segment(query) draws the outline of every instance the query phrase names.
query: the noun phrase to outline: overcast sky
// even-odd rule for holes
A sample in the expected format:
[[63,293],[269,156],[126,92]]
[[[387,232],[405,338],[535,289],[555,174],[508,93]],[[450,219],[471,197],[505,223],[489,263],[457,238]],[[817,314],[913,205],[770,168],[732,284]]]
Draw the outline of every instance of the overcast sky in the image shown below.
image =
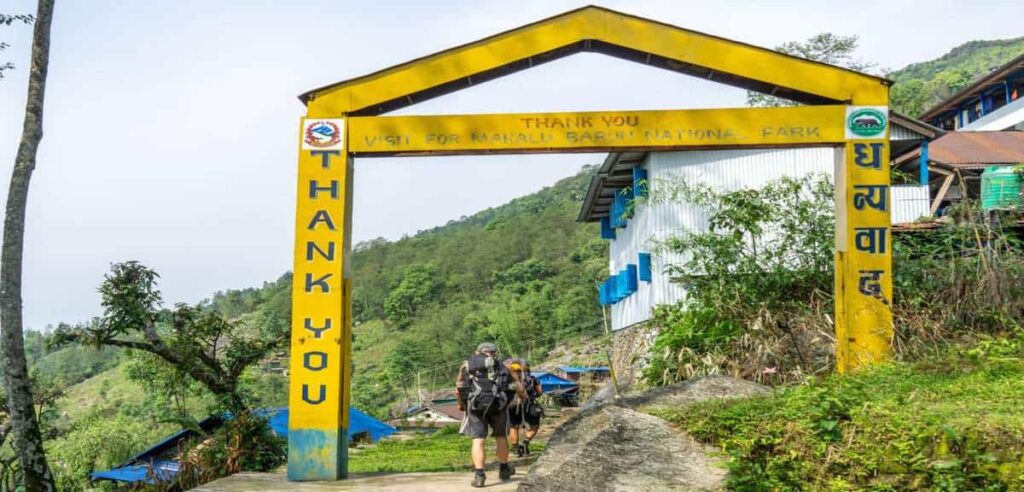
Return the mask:
[[[27,224],[24,304],[27,327],[83,320],[99,313],[97,287],[111,262],[138,259],[159,271],[166,300],[195,302],[219,290],[259,285],[290,269],[293,234],[297,120],[305,111],[295,96],[306,90],[363,74],[581,6],[582,2],[555,0],[473,1],[214,1],[58,0],[54,19],[43,140],[30,194]],[[891,69],[932,58],[967,40],[1024,36],[1024,3],[1019,0],[959,2],[943,1],[613,1],[602,5],[681,26],[768,47],[827,31],[861,36],[860,57]],[[357,161],[353,240],[396,239],[529,193],[602,159],[599,155],[377,159]],[[403,110],[408,114],[712,107],[742,106],[745,95],[739,90],[586,53]],[[0,58],[18,65],[0,84],[0,175],[3,201],[22,125],[31,28],[0,26],[0,39],[13,45]],[[0,0],[0,12],[34,13],[32,0]]]

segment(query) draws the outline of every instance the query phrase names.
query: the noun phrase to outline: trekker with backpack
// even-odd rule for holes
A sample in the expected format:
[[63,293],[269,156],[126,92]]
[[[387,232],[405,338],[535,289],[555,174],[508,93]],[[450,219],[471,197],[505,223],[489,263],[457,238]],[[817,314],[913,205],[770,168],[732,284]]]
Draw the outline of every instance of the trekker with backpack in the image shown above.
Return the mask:
[[[517,376],[525,390],[527,398],[515,397],[509,407],[509,415],[510,425],[509,440],[518,457],[530,455],[529,442],[537,435],[544,410],[537,400],[543,393],[542,387],[539,381],[531,375],[529,363],[522,359],[509,359],[506,364],[513,374]],[[524,439],[520,441],[520,430],[525,423],[526,427]]]
[[508,402],[516,395],[526,399],[526,393],[518,382],[518,378],[498,359],[497,348],[493,343],[486,342],[480,344],[472,355],[460,366],[456,382],[456,391],[459,408],[466,412],[459,432],[472,438],[472,459],[474,470],[474,479],[472,483],[473,487],[483,487],[486,479],[484,443],[490,429],[496,444],[496,452],[499,463],[499,478],[503,481],[510,479],[514,472],[508,462],[509,454],[507,436],[509,431]]

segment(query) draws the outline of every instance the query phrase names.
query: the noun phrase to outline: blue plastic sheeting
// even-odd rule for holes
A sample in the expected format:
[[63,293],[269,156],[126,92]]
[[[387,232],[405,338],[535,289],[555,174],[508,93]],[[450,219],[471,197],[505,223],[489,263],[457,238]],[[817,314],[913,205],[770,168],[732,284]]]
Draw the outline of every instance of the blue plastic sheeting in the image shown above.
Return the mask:
[[561,390],[578,388],[578,384],[548,372],[531,372],[531,375],[540,382],[543,392],[548,393],[555,390]]
[[90,474],[91,479],[96,480],[108,480],[124,482],[142,482],[153,483],[159,480],[163,481],[172,479],[178,474],[180,467],[179,463],[172,461],[161,460],[155,461],[151,464],[138,464],[126,466],[105,471],[94,472]]
[[[350,441],[358,434],[369,433],[371,440],[375,442],[382,438],[389,436],[397,432],[395,428],[368,415],[351,406],[350,408],[349,427],[348,432]],[[288,438],[288,421],[289,411],[287,407],[272,409],[267,409],[265,415],[268,419],[268,424],[272,431],[280,437]]]
[[605,366],[584,367],[578,366],[559,366],[559,369],[568,374],[577,373],[593,373],[610,372],[609,367]]
[[[174,461],[156,458],[171,448],[176,448],[179,441],[196,434],[192,431],[182,430],[129,460],[125,463],[111,470],[91,472],[90,477],[94,480],[110,480],[122,482],[138,482],[142,481],[153,482],[154,478],[148,474],[151,466],[155,475],[162,480],[174,479],[179,470],[179,464]],[[396,429],[350,406],[350,422],[348,433],[350,441],[355,435],[369,433],[371,441],[375,442],[382,438],[395,434]],[[268,419],[268,426],[277,436],[287,439],[289,411],[287,407],[256,409],[253,414]],[[205,431],[209,432],[222,425],[225,419],[230,419],[231,415],[225,415],[224,419],[213,417],[204,420],[199,424]]]

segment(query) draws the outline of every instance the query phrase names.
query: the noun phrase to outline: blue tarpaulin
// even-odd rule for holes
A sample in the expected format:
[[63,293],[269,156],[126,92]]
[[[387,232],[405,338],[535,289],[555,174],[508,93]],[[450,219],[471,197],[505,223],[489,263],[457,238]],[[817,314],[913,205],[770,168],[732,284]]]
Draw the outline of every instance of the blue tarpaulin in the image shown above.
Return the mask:
[[[373,443],[398,431],[395,428],[368,415],[351,406],[350,408],[349,427],[348,432],[350,441],[360,434],[368,433]],[[287,407],[272,409],[266,409],[262,411],[262,416],[268,418],[268,425],[277,435],[283,438],[288,438],[288,421],[289,411]]]
[[541,383],[541,386],[544,393],[549,393],[556,390],[563,390],[567,389],[578,388],[578,384],[548,372],[531,372],[531,375]]
[[109,480],[123,482],[139,482],[141,481],[152,482],[154,477],[164,480],[171,480],[178,474],[180,466],[178,462],[162,460],[157,460],[149,464],[141,464],[129,465],[116,468],[110,470],[94,472],[90,474],[91,479],[96,480]]
[[[109,480],[121,482],[150,482],[173,479],[179,473],[179,463],[169,458],[177,454],[179,442],[197,435],[193,430],[182,430],[165,439],[119,466],[110,470],[92,472],[89,477],[94,480]],[[395,433],[396,429],[350,406],[350,425],[348,432],[350,441],[357,437],[368,434],[372,442]],[[289,412],[288,407],[257,409],[254,414],[268,419],[268,427],[278,436],[286,439],[288,435],[288,422]],[[228,415],[223,418],[219,417],[209,417],[198,424],[206,432],[212,431],[223,425],[224,420],[232,418]]]

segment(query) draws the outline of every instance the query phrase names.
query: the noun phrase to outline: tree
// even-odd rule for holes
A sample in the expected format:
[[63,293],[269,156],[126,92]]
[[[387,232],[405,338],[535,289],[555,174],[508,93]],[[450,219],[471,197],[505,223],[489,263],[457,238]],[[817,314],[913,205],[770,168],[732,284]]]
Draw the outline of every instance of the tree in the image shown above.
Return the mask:
[[420,308],[427,304],[436,292],[440,284],[438,280],[438,268],[435,263],[415,264],[405,270],[401,283],[384,299],[384,310],[389,320],[401,327],[407,326]]
[[[26,489],[31,491],[56,489],[45,455],[39,425],[36,415],[24,348],[22,300],[22,273],[26,208],[30,181],[36,162],[37,151],[43,135],[42,127],[43,107],[49,56],[50,33],[54,1],[50,0],[39,0],[34,29],[28,91],[22,135],[12,173],[6,207],[2,252],[0,256],[0,325],[2,329],[0,344],[4,367],[4,378],[15,445]],[[14,22],[10,16],[3,16],[4,25]]]
[[[34,21],[34,17],[30,15],[8,15],[0,13],[0,26],[8,26],[17,22],[19,23],[30,24]],[[0,79],[3,79],[5,71],[11,70],[15,68],[14,64],[10,62],[0,62]],[[0,51],[6,50],[10,45],[4,42],[0,41]]]
[[[875,64],[862,61],[854,58],[854,53],[858,47],[859,39],[857,35],[847,36],[840,36],[830,33],[821,33],[807,39],[803,42],[791,41],[775,47],[776,51],[814,61],[842,67],[861,72],[874,68]],[[747,105],[755,107],[768,107],[793,106],[797,103],[759,92],[747,91]]]
[[[23,480],[20,469],[17,465],[18,453],[11,453],[9,449],[4,449],[5,445],[10,444],[7,439],[11,434],[13,429],[7,404],[7,397],[4,390],[0,387],[0,450],[0,492],[12,492],[18,489]],[[31,380],[34,398],[33,403],[36,407],[38,415],[53,417],[56,413],[56,401],[64,395],[63,390],[49,381],[39,381],[36,377]]]
[[161,295],[156,285],[157,273],[137,262],[130,261],[113,265],[100,288],[104,315],[87,325],[70,326],[63,323],[56,329],[50,341],[51,346],[74,344],[97,347],[107,346],[139,350],[157,356],[177,371],[197,381],[217,397],[228,410],[238,413],[245,412],[247,405],[239,390],[239,382],[244,370],[284,343],[289,334],[287,328],[271,335],[256,336],[241,323],[226,320],[213,310],[179,304],[170,310],[160,309]]

